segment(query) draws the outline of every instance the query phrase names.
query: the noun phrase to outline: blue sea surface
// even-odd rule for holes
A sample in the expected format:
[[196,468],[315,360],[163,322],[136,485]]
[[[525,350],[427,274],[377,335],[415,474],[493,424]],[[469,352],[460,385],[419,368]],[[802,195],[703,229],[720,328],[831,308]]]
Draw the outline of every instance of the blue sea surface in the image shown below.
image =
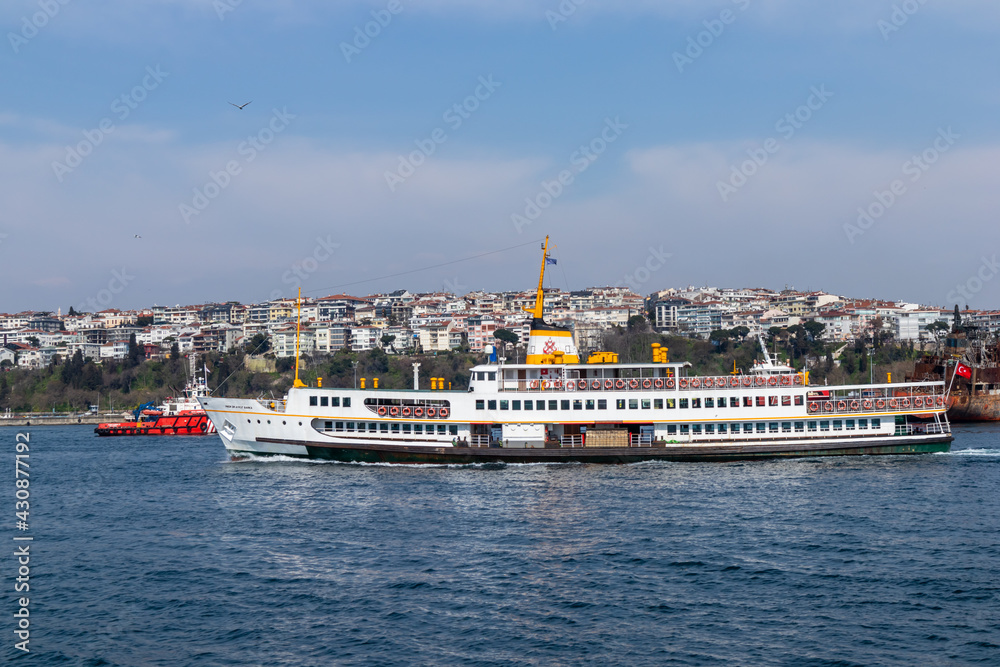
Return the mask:
[[[14,529],[14,428],[1,429],[5,519],[3,654],[10,664],[71,665],[1000,665],[1000,425],[957,426],[952,453],[914,456],[818,458],[730,463],[651,463],[624,465],[383,466],[272,460],[230,463],[218,436],[98,438],[86,427],[31,427],[30,432],[30,531]],[[14,536],[31,534],[30,655],[14,649]]]

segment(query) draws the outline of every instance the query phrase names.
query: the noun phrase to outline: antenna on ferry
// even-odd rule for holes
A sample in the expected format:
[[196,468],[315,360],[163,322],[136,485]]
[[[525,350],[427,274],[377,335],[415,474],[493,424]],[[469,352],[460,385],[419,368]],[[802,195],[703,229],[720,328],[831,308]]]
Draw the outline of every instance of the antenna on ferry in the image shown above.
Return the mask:
[[308,386],[299,379],[299,343],[301,323],[301,287],[298,288],[298,296],[296,300],[297,306],[297,321],[296,336],[295,359],[295,378],[293,383],[293,387],[300,388]]

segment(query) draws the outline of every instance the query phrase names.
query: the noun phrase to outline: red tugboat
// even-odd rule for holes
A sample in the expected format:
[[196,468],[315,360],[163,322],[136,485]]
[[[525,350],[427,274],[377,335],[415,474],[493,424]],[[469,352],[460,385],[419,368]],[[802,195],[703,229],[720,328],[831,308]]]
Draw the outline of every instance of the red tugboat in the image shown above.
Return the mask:
[[166,399],[163,405],[156,407],[151,403],[141,405],[134,411],[132,420],[122,422],[102,423],[95,428],[95,433],[100,436],[167,435],[205,435],[217,432],[214,425],[198,402],[199,397],[210,396],[205,378],[197,378],[186,385],[182,397]]

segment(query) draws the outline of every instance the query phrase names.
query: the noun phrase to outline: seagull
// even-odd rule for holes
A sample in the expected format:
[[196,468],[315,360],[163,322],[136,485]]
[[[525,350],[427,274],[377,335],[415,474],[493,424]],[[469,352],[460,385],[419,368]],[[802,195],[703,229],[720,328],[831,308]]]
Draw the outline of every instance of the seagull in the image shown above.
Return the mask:
[[136,235],[135,233],[134,238],[139,239],[141,239],[141,236],[137,234]]
[[253,102],[251,101],[248,102],[242,105],[239,105],[234,103],[228,102],[232,105],[242,110],[244,107]]

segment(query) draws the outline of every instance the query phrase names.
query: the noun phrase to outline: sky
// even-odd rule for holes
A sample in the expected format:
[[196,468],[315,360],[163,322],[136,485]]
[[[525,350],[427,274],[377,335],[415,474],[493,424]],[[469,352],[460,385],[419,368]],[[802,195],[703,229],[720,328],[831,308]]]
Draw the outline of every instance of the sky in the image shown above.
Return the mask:
[[943,306],[1000,307],[998,203],[1000,152],[1000,5],[993,0],[697,0],[376,0],[372,2],[327,0],[5,0],[0,9],[4,37],[0,49],[0,311],[129,308],[228,301],[257,302],[280,296],[415,291],[525,290],[536,286],[541,241],[548,234],[558,264],[548,270],[546,285],[569,290],[623,284],[642,294],[689,285],[806,289]]

